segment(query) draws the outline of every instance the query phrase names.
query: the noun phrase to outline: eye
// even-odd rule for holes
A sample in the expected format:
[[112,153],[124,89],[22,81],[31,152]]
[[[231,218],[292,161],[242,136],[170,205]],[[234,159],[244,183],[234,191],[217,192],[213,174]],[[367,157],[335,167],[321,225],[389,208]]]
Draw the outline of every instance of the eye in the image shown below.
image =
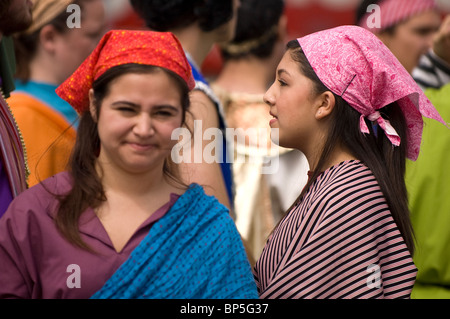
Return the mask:
[[154,114],[161,116],[168,117],[168,116],[172,116],[173,114],[172,112],[168,111],[160,110],[162,111],[158,111]]
[[281,79],[278,79],[278,82],[280,86],[287,86],[286,82]]
[[166,118],[176,116],[178,113],[179,112],[177,108],[173,106],[159,106],[161,107],[156,107],[153,111],[153,113],[154,115],[162,118]]
[[119,107],[116,109],[122,112],[128,113],[135,112],[135,109],[131,107],[124,106],[120,107]]

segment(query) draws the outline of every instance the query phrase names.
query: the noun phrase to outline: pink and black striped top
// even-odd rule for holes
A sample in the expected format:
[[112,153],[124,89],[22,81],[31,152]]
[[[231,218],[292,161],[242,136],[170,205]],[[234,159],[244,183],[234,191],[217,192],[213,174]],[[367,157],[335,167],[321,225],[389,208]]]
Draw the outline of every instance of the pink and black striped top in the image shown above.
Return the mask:
[[313,183],[300,204],[290,211],[271,235],[254,269],[255,278],[261,298],[409,298],[414,284],[417,271],[406,245],[393,219],[385,199],[371,170],[359,161],[349,160],[328,169]]

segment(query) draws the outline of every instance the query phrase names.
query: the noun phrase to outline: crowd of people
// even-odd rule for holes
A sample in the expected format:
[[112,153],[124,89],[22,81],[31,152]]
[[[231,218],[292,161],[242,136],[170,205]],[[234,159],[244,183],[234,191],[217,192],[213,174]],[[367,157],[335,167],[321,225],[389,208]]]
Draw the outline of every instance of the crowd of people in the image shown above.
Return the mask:
[[[338,26],[295,38],[288,38],[286,7],[284,0],[168,0],[129,0],[130,7],[143,19],[144,29],[110,29],[103,0],[4,0],[0,6],[0,298],[51,299],[149,299],[450,298],[450,233],[447,228],[450,215],[448,159],[450,147],[450,20],[433,0],[362,0],[355,12],[355,24]],[[224,63],[217,77],[207,78],[200,68],[213,47],[218,46]],[[69,27],[67,22],[78,9],[81,27]]]

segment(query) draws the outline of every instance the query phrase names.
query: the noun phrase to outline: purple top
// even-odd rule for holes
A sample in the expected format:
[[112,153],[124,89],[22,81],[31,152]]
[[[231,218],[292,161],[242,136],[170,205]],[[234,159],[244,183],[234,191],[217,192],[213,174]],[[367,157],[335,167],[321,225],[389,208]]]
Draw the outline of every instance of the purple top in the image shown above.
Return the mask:
[[[99,254],[94,254],[74,246],[61,236],[54,224],[55,209],[58,203],[54,196],[47,192],[42,185],[38,184],[18,196],[12,203],[0,222],[0,298],[43,298],[47,299],[62,298],[88,298],[101,288],[107,280],[129,256],[149,231],[153,224],[165,214],[176,201],[180,195],[171,194],[170,201],[161,207],[146,220],[136,231],[124,247],[120,253],[116,251],[106,231],[92,209],[86,210],[81,217],[79,229],[82,239]],[[43,182],[50,191],[61,194],[67,192],[71,187],[69,174],[64,172],[51,177]]]
[[13,198],[12,195],[8,178],[4,170],[3,163],[0,157],[0,218],[2,217],[11,202]]

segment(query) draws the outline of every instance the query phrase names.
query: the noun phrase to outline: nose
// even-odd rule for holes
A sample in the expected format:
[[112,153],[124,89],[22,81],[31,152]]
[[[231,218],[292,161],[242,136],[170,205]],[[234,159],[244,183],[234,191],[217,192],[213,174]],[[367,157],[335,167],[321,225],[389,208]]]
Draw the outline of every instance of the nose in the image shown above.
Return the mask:
[[137,117],[133,130],[133,132],[137,135],[142,138],[150,137],[151,136],[155,133],[151,117],[147,114],[143,113],[141,115]]
[[266,92],[263,97],[263,101],[270,106],[273,106],[275,102],[275,98],[273,93],[272,91],[273,83],[272,85]]

